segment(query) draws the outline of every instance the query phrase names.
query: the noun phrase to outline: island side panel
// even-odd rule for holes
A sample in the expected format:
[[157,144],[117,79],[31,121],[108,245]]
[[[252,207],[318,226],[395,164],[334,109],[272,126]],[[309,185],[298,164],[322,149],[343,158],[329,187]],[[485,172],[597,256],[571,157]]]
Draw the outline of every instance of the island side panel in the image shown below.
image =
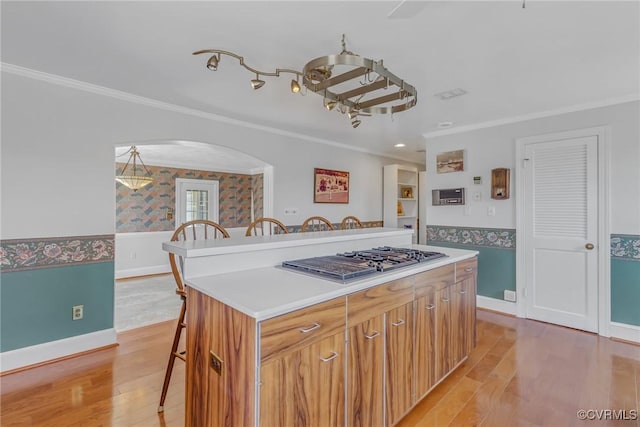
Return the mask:
[[[186,320],[187,340],[186,405],[185,426],[192,427],[251,426],[255,424],[256,323],[254,319],[187,286],[187,313]],[[217,363],[211,351],[220,359]],[[220,368],[218,373],[215,368],[216,363]]]

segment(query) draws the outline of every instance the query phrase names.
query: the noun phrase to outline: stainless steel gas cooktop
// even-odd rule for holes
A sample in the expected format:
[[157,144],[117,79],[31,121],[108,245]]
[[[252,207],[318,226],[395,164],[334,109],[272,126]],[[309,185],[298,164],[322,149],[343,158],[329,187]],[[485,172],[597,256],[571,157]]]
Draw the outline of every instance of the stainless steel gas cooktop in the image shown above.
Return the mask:
[[400,248],[385,246],[368,250],[340,253],[330,256],[325,256],[286,261],[282,262],[282,267],[304,273],[342,282],[372,274],[385,272],[415,264],[429,261],[448,256],[439,252],[424,251],[408,248]]

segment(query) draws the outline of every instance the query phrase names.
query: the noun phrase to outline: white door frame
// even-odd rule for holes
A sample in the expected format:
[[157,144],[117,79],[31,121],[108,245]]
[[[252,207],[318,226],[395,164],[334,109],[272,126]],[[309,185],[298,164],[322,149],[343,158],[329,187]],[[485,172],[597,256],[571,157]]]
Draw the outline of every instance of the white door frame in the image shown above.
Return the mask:
[[213,212],[214,216],[208,219],[218,223],[219,213],[219,182],[215,180],[190,179],[186,178],[176,178],[175,181],[175,228],[177,228],[184,222],[184,218],[182,216],[182,211],[185,201],[183,198],[182,186],[191,184],[194,185],[206,185],[212,187],[212,191],[215,197],[209,200],[210,206],[210,212]]
[[598,158],[598,259],[598,333],[603,336],[610,337],[610,175],[610,127],[603,126],[522,138],[516,139],[515,173],[516,177],[516,291],[518,296],[516,304],[516,317],[526,317],[526,307],[524,290],[526,285],[526,265],[528,261],[525,256],[524,250],[526,242],[524,230],[525,184],[523,169],[526,144],[592,136],[597,136]]

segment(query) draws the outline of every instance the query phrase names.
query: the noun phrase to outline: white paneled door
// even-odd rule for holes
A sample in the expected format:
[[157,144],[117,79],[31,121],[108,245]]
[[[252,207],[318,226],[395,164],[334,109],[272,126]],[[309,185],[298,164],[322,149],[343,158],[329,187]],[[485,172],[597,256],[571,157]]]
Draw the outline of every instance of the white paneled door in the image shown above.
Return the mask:
[[524,211],[523,215],[526,287],[525,292],[526,317],[593,332],[598,332],[598,252],[600,248],[598,237],[598,135],[591,135],[525,143],[522,176],[524,180]]

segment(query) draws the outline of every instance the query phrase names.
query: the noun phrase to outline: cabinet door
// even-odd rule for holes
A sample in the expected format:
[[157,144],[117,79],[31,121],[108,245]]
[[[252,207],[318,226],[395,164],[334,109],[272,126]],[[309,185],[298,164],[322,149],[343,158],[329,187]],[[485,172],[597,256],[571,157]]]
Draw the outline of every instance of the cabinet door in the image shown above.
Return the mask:
[[412,380],[413,374],[412,370],[413,348],[413,301],[386,313],[386,350],[387,364],[385,372],[386,378],[386,425],[394,425],[413,405],[412,391]]
[[260,407],[260,425],[265,427],[280,426],[344,426],[344,408],[345,404],[344,393],[344,333],[339,333],[287,354],[270,360],[261,365]]
[[458,339],[460,342],[458,348],[457,361],[459,362],[469,355],[475,344],[475,277],[470,277],[457,283],[455,290],[458,299],[459,311],[459,332]]
[[452,343],[452,332],[451,317],[452,313],[451,306],[451,286],[441,289],[436,292],[436,346],[437,350],[436,361],[436,381],[438,381],[448,374],[454,366],[453,362]]
[[436,313],[435,290],[431,289],[423,296],[417,299],[415,307],[415,352],[414,363],[416,400],[421,399],[436,383]]
[[359,427],[382,426],[384,413],[383,393],[384,379],[383,375],[384,369],[384,329],[383,314],[349,328],[348,363],[347,426]]

